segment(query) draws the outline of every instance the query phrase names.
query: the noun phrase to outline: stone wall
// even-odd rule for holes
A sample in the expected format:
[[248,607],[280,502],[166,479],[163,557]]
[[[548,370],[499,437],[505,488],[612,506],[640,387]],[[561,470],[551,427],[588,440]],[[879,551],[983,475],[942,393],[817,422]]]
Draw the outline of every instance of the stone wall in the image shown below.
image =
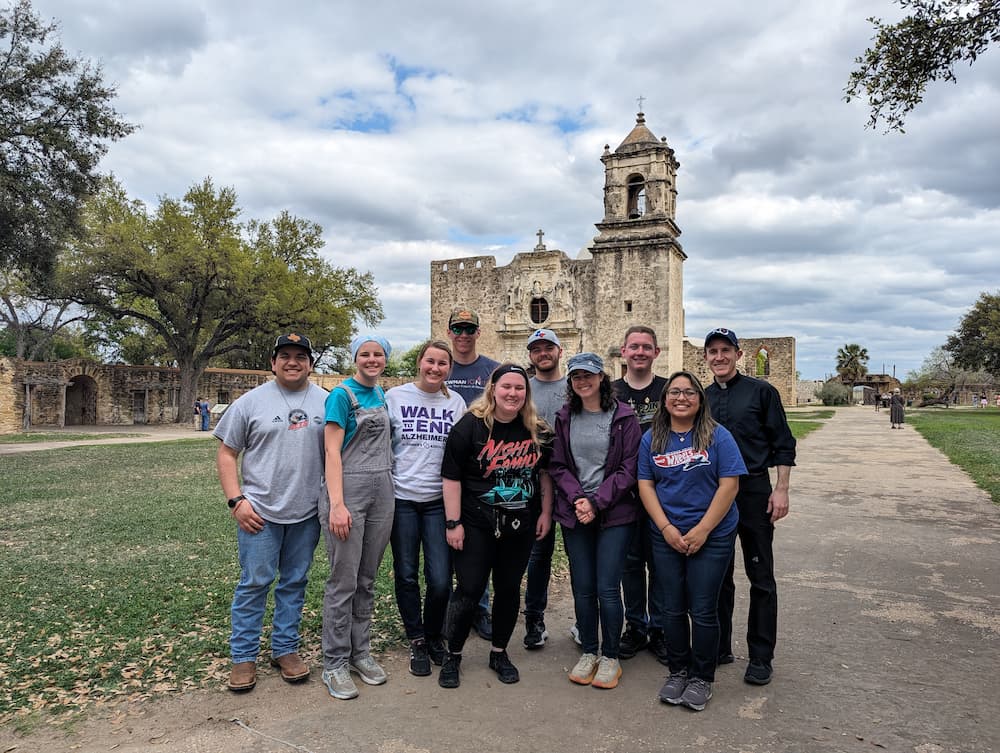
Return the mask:
[[[796,406],[797,402],[797,386],[795,378],[795,339],[791,337],[770,337],[762,338],[740,337],[740,346],[743,354],[736,366],[741,373],[761,378],[771,383],[778,390],[784,407]],[[698,376],[704,385],[709,384],[713,377],[704,358],[704,347],[702,341],[693,341],[687,338],[684,342],[684,358],[685,368]],[[766,352],[767,367],[764,374],[759,374],[757,355],[762,352]]]

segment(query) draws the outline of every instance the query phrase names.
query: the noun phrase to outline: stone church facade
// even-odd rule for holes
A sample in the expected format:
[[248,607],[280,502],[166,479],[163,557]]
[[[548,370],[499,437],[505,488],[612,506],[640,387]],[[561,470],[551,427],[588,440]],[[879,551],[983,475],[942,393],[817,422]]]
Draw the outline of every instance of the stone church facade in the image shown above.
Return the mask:
[[[607,144],[601,159],[605,168],[604,215],[591,246],[575,260],[562,251],[548,249],[539,230],[539,242],[532,251],[517,253],[509,265],[498,267],[493,256],[467,257],[431,262],[431,333],[440,337],[446,333],[449,314],[456,305],[477,310],[482,324],[478,350],[498,360],[525,362],[525,344],[530,333],[541,326],[556,331],[564,348],[564,357],[587,350],[602,355],[609,373],[616,377],[625,373],[620,351],[625,330],[638,323],[654,328],[662,352],[653,367],[663,376],[684,367],[708,379],[700,342],[684,338],[683,264],[687,257],[678,240],[681,231],[676,223],[677,171],[680,165],[665,138],[659,139],[647,128],[643,113],[638,114],[635,126],[613,153]],[[795,340],[791,337],[745,337],[739,332],[744,356],[740,371],[767,379],[778,389],[786,406],[795,404]]]

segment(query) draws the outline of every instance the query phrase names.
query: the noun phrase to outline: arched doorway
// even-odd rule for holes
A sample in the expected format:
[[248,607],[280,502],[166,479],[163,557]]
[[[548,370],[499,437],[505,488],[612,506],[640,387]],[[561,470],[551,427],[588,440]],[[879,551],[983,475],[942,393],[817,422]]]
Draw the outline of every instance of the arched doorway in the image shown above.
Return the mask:
[[97,384],[93,378],[83,375],[77,375],[72,378],[66,388],[65,413],[64,425],[97,425]]

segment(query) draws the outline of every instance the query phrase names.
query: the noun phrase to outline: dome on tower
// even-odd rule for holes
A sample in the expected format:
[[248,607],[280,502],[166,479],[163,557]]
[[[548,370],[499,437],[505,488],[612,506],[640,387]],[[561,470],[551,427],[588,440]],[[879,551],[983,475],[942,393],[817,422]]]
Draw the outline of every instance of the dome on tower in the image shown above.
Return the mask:
[[659,140],[649,129],[645,124],[645,120],[644,113],[640,112],[637,115],[636,124],[632,130],[615,151],[616,154],[620,154],[625,153],[639,149],[660,145]]

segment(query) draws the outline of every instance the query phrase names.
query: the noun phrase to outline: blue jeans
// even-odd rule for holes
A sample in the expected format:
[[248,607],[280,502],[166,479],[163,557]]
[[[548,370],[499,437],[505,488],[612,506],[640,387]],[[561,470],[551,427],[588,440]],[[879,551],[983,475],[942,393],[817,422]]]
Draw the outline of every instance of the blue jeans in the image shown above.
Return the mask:
[[625,617],[627,624],[638,629],[643,633],[660,628],[659,617],[663,610],[656,581],[655,566],[650,549],[650,540],[647,532],[649,518],[644,509],[640,506],[633,538],[630,543],[622,579],[622,586],[625,608]]
[[[446,540],[445,513],[442,499],[421,503],[396,498],[395,512],[390,541],[393,557],[393,568],[396,600],[407,638],[412,641],[421,638],[440,639],[451,587],[450,550]],[[419,566],[421,547],[423,551],[423,568],[426,591],[422,611],[419,582]]]
[[238,528],[237,532],[241,575],[233,598],[231,610],[232,632],[229,640],[233,663],[257,661],[268,592],[277,574],[279,579],[274,591],[273,629],[271,639],[271,655],[276,658],[299,650],[299,629],[308,573],[320,535],[320,527],[316,516],[294,524],[279,524],[265,521],[264,527],[258,534],[249,534]]
[[546,536],[541,540],[536,540],[533,545],[528,565],[525,592],[525,606],[524,613],[526,617],[542,619],[547,606],[548,586],[551,575],[551,564],[554,551],[555,539],[555,526],[553,525]]
[[720,631],[718,613],[718,601],[722,582],[731,561],[736,531],[727,535],[708,538],[702,549],[692,556],[681,554],[668,545],[660,533],[647,527],[657,574],[657,582],[664,610],[660,619],[666,643],[668,662],[671,673],[687,669],[690,676],[713,682],[717,663]]
[[[620,641],[624,619],[624,609],[621,593],[622,576],[627,550],[633,535],[634,524],[629,524],[602,528],[596,523],[571,527],[562,526],[562,534],[569,563],[577,627],[584,653],[599,654],[609,658],[618,658]],[[598,648],[598,620],[600,624],[602,636],[600,652]]]

